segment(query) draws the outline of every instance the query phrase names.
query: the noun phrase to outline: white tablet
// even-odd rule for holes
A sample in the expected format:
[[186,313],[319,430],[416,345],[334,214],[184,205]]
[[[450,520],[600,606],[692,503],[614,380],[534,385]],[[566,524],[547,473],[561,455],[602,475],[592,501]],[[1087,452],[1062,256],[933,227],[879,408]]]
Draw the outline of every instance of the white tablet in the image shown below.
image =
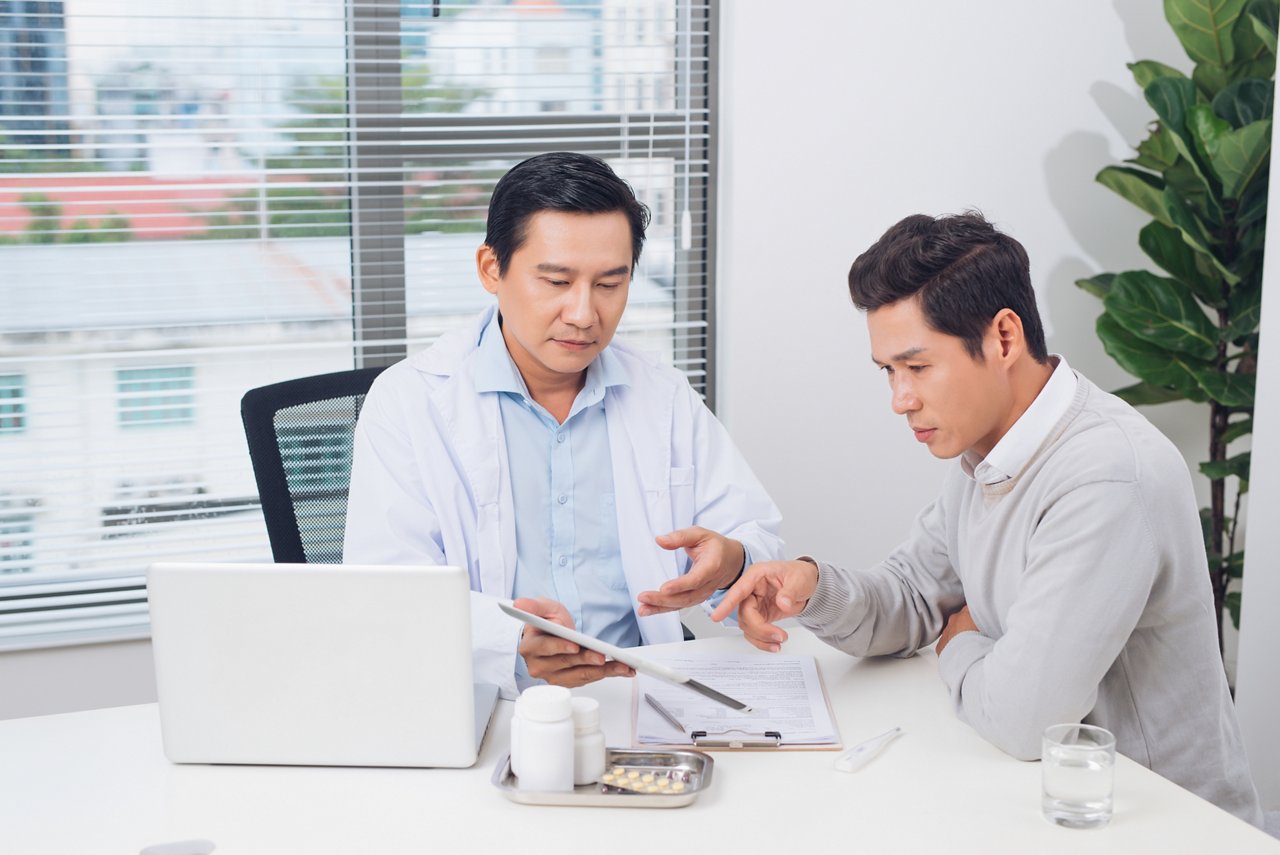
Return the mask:
[[664,665],[645,659],[635,652],[636,648],[621,648],[575,630],[567,628],[541,617],[516,608],[508,603],[499,601],[499,606],[506,614],[538,629],[570,641],[580,646],[600,653],[611,659],[624,663],[637,671],[674,684],[681,685],[740,712],[752,712],[750,707]]

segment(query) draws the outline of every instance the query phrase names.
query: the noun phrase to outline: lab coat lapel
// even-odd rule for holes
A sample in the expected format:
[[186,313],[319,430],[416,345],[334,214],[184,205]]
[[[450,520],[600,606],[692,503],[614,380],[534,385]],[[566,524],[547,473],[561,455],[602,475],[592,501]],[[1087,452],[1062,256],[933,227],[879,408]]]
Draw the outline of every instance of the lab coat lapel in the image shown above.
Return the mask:
[[[676,557],[657,546],[653,538],[672,529],[672,516],[669,494],[673,405],[667,384],[656,384],[661,395],[645,394],[636,386],[612,387],[606,402],[606,416],[612,460],[619,543],[624,573],[633,597],[641,591],[655,589],[679,573]],[[680,640],[682,636],[678,615],[671,613],[638,618],[641,635],[646,644]]]
[[501,489],[509,481],[499,405],[495,395],[479,395],[475,390],[464,362],[460,370],[435,393],[434,402],[447,426],[447,435],[454,438],[454,447],[470,485],[476,506],[475,546],[479,561],[480,591],[494,596],[509,597],[512,593],[515,562],[515,540],[513,500],[509,489]]

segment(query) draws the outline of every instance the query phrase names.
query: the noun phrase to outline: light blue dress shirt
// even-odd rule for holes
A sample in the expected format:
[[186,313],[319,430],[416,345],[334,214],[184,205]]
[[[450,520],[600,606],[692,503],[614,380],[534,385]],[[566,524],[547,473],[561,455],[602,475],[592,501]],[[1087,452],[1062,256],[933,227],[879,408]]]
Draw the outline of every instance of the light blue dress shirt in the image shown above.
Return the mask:
[[[549,597],[565,605],[579,630],[620,647],[639,646],[641,638],[620,556],[611,457],[605,411],[607,388],[628,384],[627,371],[606,348],[588,367],[585,381],[563,425],[532,398],[508,351],[496,315],[484,329],[473,366],[475,387],[482,394],[497,394],[504,429],[516,524],[517,559],[513,592],[515,597]],[[527,679],[523,659],[517,656],[517,675]]]

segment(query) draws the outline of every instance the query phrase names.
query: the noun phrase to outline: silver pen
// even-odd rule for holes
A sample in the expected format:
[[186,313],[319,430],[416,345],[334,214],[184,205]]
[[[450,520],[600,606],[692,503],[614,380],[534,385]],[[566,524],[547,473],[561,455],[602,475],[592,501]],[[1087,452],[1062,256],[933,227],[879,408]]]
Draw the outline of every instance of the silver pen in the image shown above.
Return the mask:
[[655,710],[669,723],[683,733],[687,732],[685,728],[658,700],[648,693],[644,693],[644,698],[649,705]]

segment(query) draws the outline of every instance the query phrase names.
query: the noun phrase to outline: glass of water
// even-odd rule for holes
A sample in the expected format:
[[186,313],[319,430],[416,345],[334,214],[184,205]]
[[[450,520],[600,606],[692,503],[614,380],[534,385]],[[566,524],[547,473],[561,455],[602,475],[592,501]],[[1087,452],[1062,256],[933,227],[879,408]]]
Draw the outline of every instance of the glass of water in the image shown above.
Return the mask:
[[1111,820],[1115,758],[1115,736],[1105,728],[1084,724],[1060,724],[1047,727],[1042,738],[1042,809],[1046,819],[1059,825],[1072,828],[1091,828],[1105,825]]

